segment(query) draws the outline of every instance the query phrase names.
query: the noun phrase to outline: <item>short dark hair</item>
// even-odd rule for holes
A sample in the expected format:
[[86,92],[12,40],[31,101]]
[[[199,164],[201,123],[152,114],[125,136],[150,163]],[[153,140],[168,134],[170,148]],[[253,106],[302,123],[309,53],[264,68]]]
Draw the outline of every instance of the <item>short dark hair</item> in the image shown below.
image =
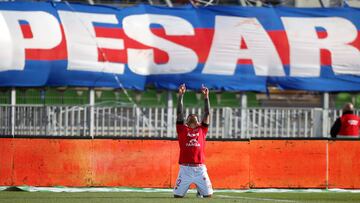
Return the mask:
[[192,113],[188,115],[187,118],[191,117],[189,116],[195,116],[198,120],[199,118],[200,117],[196,114]]
[[354,111],[354,107],[352,103],[348,102],[350,103],[346,103],[343,107],[343,111],[344,113],[349,112],[353,112]]
[[186,120],[187,125],[189,122],[189,118],[191,117],[195,117],[198,122],[199,122],[199,118],[197,114],[189,114]]

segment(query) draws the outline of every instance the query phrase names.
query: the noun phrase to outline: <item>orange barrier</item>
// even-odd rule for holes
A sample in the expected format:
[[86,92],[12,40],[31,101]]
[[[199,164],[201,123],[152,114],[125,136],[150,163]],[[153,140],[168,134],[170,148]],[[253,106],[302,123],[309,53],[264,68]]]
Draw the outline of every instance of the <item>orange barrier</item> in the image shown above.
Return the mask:
[[248,142],[218,142],[215,141],[211,142],[207,142],[206,154],[207,158],[206,163],[208,170],[209,175],[213,184],[215,188],[238,188],[245,189],[249,188],[249,167],[250,153],[249,155],[250,143]]
[[14,150],[13,143],[13,139],[8,139],[4,138],[6,139],[0,139],[0,185],[13,185],[12,176],[13,178],[13,160]]
[[92,161],[92,153],[91,140],[72,140],[50,139],[13,139],[14,146],[13,179],[13,185],[51,186],[92,186],[92,173],[91,165]]
[[250,186],[253,188],[265,188],[269,187],[284,188],[326,188],[326,145],[327,141],[307,140],[309,141],[295,140],[270,140],[266,141],[262,140],[251,141],[250,160]]
[[[21,139],[1,138],[0,143],[0,185],[66,186],[117,186],[140,187],[173,187],[178,171],[178,156],[179,150],[177,141],[161,140],[100,140],[48,139]],[[325,188],[328,181],[331,188],[360,188],[360,159],[356,156],[360,155],[360,142],[352,141],[343,141],[295,140],[291,141],[281,140],[257,140],[253,141],[208,141],[206,148],[206,163],[214,188],[232,188],[237,189],[274,187],[275,188]]]
[[360,187],[360,141],[330,141],[329,144],[329,188],[338,188],[359,189]]
[[171,158],[171,150],[175,145],[171,141],[151,140],[94,140],[93,151],[93,176],[94,180],[93,185],[100,186],[118,186],[141,187],[170,187],[171,175],[170,166],[172,161]]

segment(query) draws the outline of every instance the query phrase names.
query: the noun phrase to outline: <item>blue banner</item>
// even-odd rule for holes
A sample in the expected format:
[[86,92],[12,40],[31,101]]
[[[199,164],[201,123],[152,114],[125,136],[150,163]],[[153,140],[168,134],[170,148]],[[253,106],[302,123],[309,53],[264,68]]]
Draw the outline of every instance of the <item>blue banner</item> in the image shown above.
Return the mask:
[[184,7],[172,8],[143,5],[126,8],[50,2],[6,2],[0,4],[0,86],[5,87],[73,86],[122,88],[142,90],[149,84],[161,89],[177,89],[179,84],[186,83],[189,89],[197,89],[203,84],[212,89],[231,91],[256,91],[265,92],[268,85],[274,85],[284,89],[334,92],[339,91],[360,91],[360,85],[360,11],[356,8],[291,8],[277,7],[271,8],[249,7],[214,6],[195,8],[189,5]]

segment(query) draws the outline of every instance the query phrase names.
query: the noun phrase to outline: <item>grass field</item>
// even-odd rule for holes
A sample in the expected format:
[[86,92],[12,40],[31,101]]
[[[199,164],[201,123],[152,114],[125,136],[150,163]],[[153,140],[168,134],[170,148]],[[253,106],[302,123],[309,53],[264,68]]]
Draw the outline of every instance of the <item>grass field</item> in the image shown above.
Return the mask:
[[51,192],[30,192],[0,191],[0,202],[4,203],[80,203],[86,202],[87,203],[114,203],[123,202],[130,203],[134,202],[139,203],[152,203],[179,202],[183,203],[192,202],[212,202],[210,203],[219,202],[241,202],[248,203],[275,202],[281,203],[302,202],[316,203],[339,202],[356,203],[360,202],[360,193],[350,193],[345,192],[339,193],[335,192],[307,193],[302,192],[300,193],[293,192],[287,193],[236,193],[231,192],[221,193],[222,192],[215,193],[212,199],[206,199],[196,198],[194,193],[187,194],[186,198],[180,199],[174,199],[171,192],[92,192],[63,192],[59,193]]

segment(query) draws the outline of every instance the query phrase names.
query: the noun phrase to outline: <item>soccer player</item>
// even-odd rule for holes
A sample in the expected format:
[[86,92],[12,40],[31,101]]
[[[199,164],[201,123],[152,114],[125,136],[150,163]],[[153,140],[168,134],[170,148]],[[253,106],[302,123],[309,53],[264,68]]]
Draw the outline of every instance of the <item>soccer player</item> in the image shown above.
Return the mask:
[[176,126],[180,150],[180,155],[179,160],[180,168],[174,191],[174,198],[180,198],[184,197],[191,183],[193,183],[197,186],[198,196],[201,197],[211,197],[213,191],[211,183],[208,175],[206,166],[204,165],[205,153],[204,155],[206,135],[208,131],[210,113],[209,90],[203,86],[201,90],[204,97],[205,106],[203,118],[201,123],[199,123],[198,115],[194,114],[189,114],[185,122],[183,106],[183,96],[186,91],[185,83],[179,87],[179,94],[177,108],[177,119]]

